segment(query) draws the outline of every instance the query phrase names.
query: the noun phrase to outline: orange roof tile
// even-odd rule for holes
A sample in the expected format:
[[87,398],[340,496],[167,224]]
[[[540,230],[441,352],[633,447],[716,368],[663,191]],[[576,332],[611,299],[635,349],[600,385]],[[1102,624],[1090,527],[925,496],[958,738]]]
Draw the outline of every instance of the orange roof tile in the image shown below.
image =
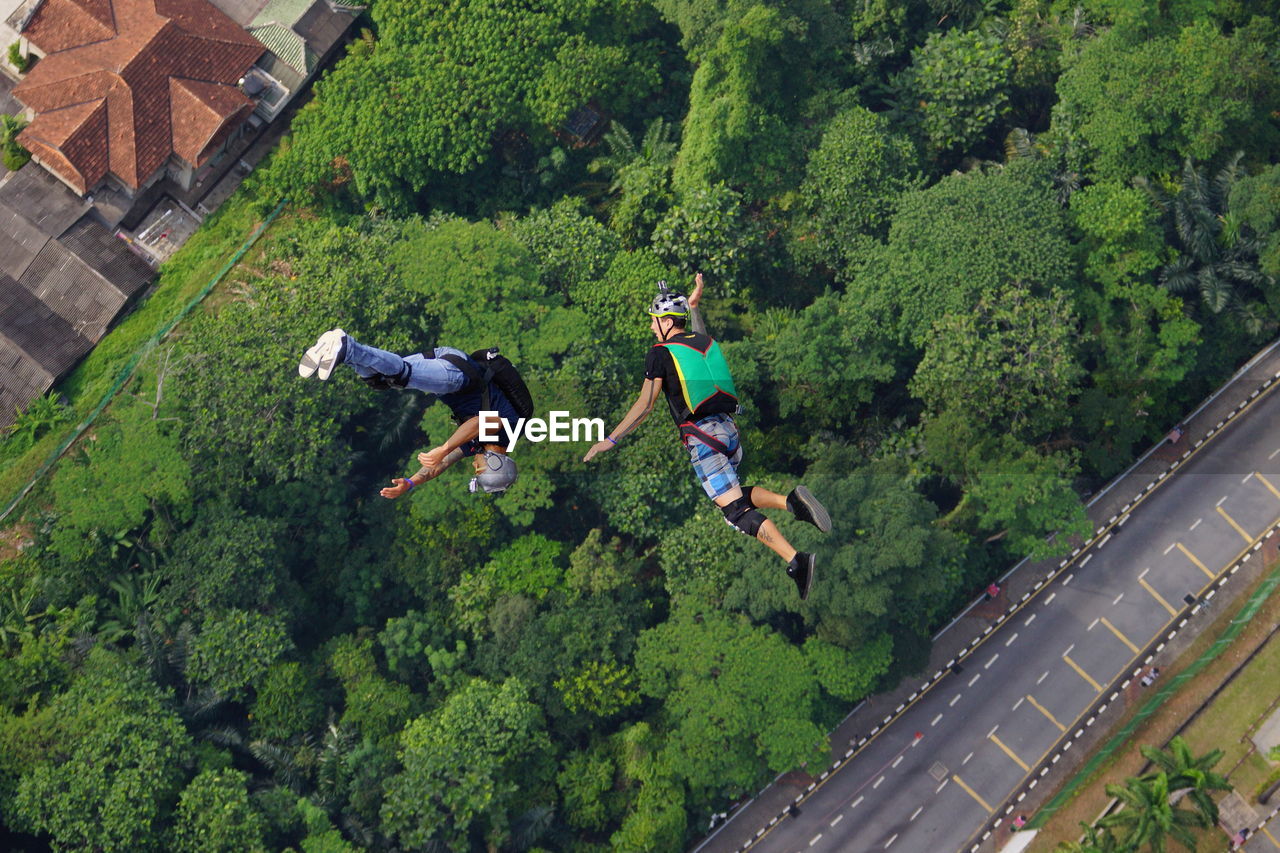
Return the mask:
[[22,33],[45,53],[48,54],[112,38],[116,33],[110,0],[45,0]]
[[116,26],[111,37],[50,51],[15,89],[12,94],[37,113],[33,129],[44,115],[93,100],[104,101],[105,144],[89,152],[83,135],[71,151],[69,137],[61,143],[52,141],[68,119],[64,116],[42,127],[40,160],[83,191],[91,190],[109,172],[127,186],[137,189],[175,153],[194,165],[201,165],[211,144],[223,140],[249,113],[252,103],[234,86],[265,50],[260,43],[205,0],[46,0],[23,35],[37,25],[47,41],[64,21],[100,20],[104,9]]

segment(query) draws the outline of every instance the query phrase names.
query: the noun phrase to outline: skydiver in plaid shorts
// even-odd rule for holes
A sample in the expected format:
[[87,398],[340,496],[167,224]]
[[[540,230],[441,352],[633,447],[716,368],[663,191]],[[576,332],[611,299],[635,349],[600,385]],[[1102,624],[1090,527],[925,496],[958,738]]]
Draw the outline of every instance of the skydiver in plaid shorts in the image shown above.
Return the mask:
[[794,580],[801,599],[807,598],[815,576],[815,555],[795,550],[759,509],[784,509],[826,533],[831,529],[830,517],[821,503],[801,484],[785,496],[757,486],[740,486],[737,472],[743,453],[733,415],[739,407],[730,372],[717,343],[707,335],[696,308],[704,288],[702,274],[695,275],[695,288],[689,297],[668,292],[665,283],[659,283],[660,292],[650,307],[651,329],[658,341],[647,353],[644,384],[637,400],[614,430],[589,450],[584,461],[613,448],[648,416],[660,391],[664,392],[696,475],[708,496],[720,507],[730,525],[764,543],[787,562],[786,574]]

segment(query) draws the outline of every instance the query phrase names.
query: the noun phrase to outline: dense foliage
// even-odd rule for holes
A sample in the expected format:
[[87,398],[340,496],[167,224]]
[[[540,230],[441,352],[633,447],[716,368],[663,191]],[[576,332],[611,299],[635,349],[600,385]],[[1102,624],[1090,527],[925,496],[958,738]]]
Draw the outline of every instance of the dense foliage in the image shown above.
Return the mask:
[[[667,850],[684,848],[715,813],[783,771],[824,767],[829,729],[859,699],[922,667],[932,631],[1015,558],[1061,553],[1085,524],[1081,498],[1123,467],[1264,340],[1280,321],[1280,60],[1275,3],[1136,0],[834,3],[829,0],[374,0],[345,56],[318,82],[289,139],[235,201],[269,209],[285,194],[299,201],[190,323],[147,358],[139,375],[29,501],[0,554],[0,814],[5,826],[68,850]],[[827,503],[836,525],[827,537],[774,512],[784,534],[820,559],[819,585],[803,604],[773,554],[728,527],[697,486],[664,412],[588,467],[583,444],[521,444],[519,483],[499,499],[468,493],[460,470],[391,503],[376,491],[453,430],[445,411],[422,394],[371,391],[342,368],[328,383],[299,380],[294,364],[319,333],[335,326],[392,351],[499,345],[523,370],[539,407],[616,422],[639,390],[655,282],[685,282],[696,270],[708,274],[705,313],[743,392],[744,481],[784,492],[802,480]],[[0,448],[9,460],[67,416],[51,397],[26,412]]]

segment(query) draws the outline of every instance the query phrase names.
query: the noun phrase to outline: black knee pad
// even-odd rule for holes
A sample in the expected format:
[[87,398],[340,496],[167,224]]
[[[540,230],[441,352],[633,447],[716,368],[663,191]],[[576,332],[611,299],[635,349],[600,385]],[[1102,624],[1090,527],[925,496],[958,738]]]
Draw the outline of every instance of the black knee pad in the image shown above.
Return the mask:
[[753,499],[753,493],[754,487],[748,486],[743,486],[742,489],[744,498],[750,508],[758,508]]
[[766,519],[751,503],[745,495],[721,508],[727,522],[741,532],[750,536],[755,537]]

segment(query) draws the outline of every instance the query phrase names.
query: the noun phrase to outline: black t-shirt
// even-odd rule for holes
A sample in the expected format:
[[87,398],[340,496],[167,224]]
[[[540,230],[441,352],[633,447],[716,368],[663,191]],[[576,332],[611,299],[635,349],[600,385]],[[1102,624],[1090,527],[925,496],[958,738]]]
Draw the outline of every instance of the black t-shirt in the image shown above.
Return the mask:
[[[644,375],[646,379],[662,378],[662,385],[673,419],[677,426],[685,422],[687,409],[679,376],[674,363],[674,359],[667,346],[655,345],[650,348],[646,356]],[[688,417],[694,420],[714,414],[733,414],[737,409],[736,401],[724,394],[717,394],[697,411]],[[705,350],[710,340],[709,336],[687,331],[670,337],[667,342],[686,342],[700,350]]]

